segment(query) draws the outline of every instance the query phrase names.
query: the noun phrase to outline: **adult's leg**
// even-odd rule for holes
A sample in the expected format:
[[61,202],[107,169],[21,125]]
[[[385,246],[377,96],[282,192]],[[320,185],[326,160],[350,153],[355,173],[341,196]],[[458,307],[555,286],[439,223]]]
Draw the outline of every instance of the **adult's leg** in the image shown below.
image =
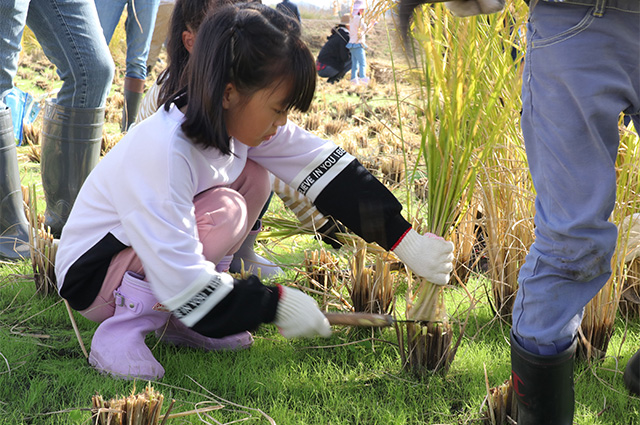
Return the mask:
[[47,101],[44,113],[42,147],[42,178],[47,204],[45,215],[47,225],[51,226],[54,235],[59,236],[82,183],[99,159],[100,145],[104,120],[104,106],[114,73],[114,65],[100,26],[95,6],[91,0],[45,0],[31,2],[27,18],[27,23],[36,36],[45,54],[56,66],[63,83],[56,99]]
[[127,0],[94,0],[97,13],[99,17],[100,24],[107,44],[110,43],[116,28],[120,21],[124,9],[127,4]]
[[[640,79],[637,63],[640,54],[637,36],[640,30],[637,15],[603,7],[604,0],[596,8],[543,2],[532,2],[528,32],[529,40],[523,79],[523,101],[522,126],[530,169],[536,192],[536,239],[520,272],[519,287],[513,311],[512,369],[519,410],[518,423],[524,425],[553,423],[559,425],[571,424],[573,415],[573,377],[554,383],[539,379],[550,368],[561,364],[562,374],[572,374],[574,341],[586,304],[608,280],[611,271],[610,262],[616,245],[617,229],[609,220],[615,201],[616,178],[614,166],[619,142],[617,125],[620,112],[640,102],[638,86]],[[638,2],[629,1],[629,6],[639,9]],[[629,40],[629,44],[622,46],[619,40]],[[587,51],[601,53],[588,56]]]
[[28,223],[23,208],[23,201],[11,112],[4,102],[5,96],[13,89],[13,80],[17,71],[22,35],[25,27],[29,4],[29,0],[21,0],[12,2],[0,2],[0,50],[2,57],[0,64],[0,180],[0,241],[0,260],[17,260],[28,257],[29,253],[28,240]]

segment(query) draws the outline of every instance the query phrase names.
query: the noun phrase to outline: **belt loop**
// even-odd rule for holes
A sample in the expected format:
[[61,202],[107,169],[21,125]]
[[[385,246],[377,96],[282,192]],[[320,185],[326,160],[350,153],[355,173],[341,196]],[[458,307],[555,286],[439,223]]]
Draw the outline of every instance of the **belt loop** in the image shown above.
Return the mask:
[[597,0],[594,11],[593,12],[593,16],[598,17],[602,17],[604,14],[607,1],[608,0]]

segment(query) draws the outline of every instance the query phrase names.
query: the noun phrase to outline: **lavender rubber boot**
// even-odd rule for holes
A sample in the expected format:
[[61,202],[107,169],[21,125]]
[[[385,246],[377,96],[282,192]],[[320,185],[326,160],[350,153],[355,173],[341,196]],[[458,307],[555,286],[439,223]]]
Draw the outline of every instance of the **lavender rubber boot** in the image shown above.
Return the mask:
[[154,357],[150,349],[145,343],[145,337],[148,333],[163,327],[171,313],[157,309],[158,304],[147,282],[143,281],[141,276],[128,271],[124,276],[120,287],[114,292],[116,305],[114,315],[101,323],[98,327],[92,340],[89,363],[101,373],[109,374],[117,378],[153,380],[162,378],[165,372],[163,367]]

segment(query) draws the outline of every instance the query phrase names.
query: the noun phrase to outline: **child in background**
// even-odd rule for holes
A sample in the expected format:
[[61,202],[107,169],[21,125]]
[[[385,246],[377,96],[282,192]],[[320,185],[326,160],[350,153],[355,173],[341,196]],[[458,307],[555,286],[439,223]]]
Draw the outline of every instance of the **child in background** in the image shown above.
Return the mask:
[[401,215],[401,205],[386,187],[371,175],[355,158],[331,142],[319,138],[286,121],[290,108],[307,111],[313,98],[317,79],[312,55],[300,38],[300,25],[268,6],[244,3],[222,7],[206,17],[198,31],[183,88],[174,94],[157,113],[134,127],[99,163],[83,186],[61,237],[55,270],[61,296],[86,317],[100,323],[91,343],[90,364],[101,372],[124,378],[159,379],[165,372],[144,342],[145,335],[171,322],[164,335],[188,343],[241,334],[266,322],[276,325],[284,337],[330,336],[329,324],[313,299],[299,290],[280,285],[264,286],[256,276],[237,280],[225,272],[224,258],[235,251],[245,238],[270,193],[268,171],[311,198],[322,212],[336,217],[357,234],[392,251],[417,274],[437,284],[447,284],[452,269],[453,245],[431,234],[419,235]]
[[367,47],[365,43],[366,37],[367,26],[363,19],[363,15],[365,10],[365,4],[364,0],[355,0],[353,5],[349,27],[349,41],[346,47],[348,48],[351,54],[351,83],[356,85],[359,84],[368,84],[370,80],[366,75],[366,54],[365,50]]

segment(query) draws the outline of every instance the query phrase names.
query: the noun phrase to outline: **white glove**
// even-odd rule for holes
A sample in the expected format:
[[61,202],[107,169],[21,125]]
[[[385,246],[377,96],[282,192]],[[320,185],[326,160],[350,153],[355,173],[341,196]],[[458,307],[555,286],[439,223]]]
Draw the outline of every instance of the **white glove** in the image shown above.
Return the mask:
[[430,282],[439,285],[444,285],[448,283],[453,267],[453,261],[454,257],[453,252],[454,247],[453,243],[431,233],[427,233],[423,235],[418,234],[415,230],[411,229],[401,240],[393,251],[403,263],[407,265],[415,274],[424,278]]
[[451,11],[454,16],[461,17],[466,17],[483,14],[489,14],[501,11],[505,5],[505,0],[455,0],[445,2],[445,6]]
[[278,285],[279,291],[279,300],[278,305],[273,323],[279,328],[281,334],[286,338],[301,337],[312,337],[318,335],[325,337],[329,337],[331,333],[329,322],[319,308],[315,300],[308,295],[299,290]]

